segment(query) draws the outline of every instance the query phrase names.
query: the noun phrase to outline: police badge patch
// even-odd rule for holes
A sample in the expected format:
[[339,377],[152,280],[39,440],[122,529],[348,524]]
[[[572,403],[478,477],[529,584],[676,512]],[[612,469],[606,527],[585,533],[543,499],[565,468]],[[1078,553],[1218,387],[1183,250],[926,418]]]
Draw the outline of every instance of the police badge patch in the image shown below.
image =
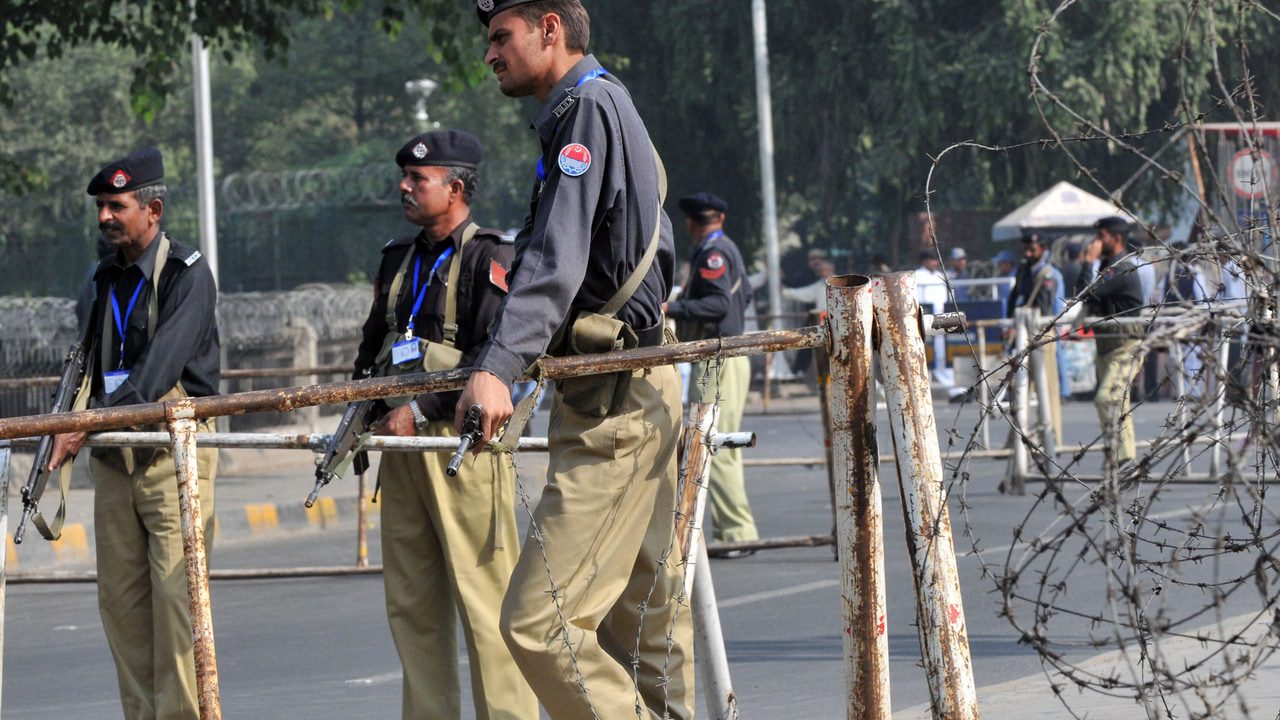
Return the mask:
[[558,156],[558,165],[564,174],[571,177],[578,177],[584,174],[589,170],[592,161],[591,154],[587,147],[578,143],[572,143],[563,147]]
[[478,0],[477,6],[479,10],[486,13],[492,11],[494,7],[494,0]]
[[426,157],[429,151],[427,147],[424,143],[419,143],[411,150],[415,158],[422,159]]
[[723,277],[727,271],[727,264],[724,255],[718,252],[713,252],[706,258],[705,263],[706,267],[699,268],[699,274],[704,280],[713,281]]
[[124,188],[132,178],[122,170],[117,170],[113,175],[111,179],[111,185],[118,189]]

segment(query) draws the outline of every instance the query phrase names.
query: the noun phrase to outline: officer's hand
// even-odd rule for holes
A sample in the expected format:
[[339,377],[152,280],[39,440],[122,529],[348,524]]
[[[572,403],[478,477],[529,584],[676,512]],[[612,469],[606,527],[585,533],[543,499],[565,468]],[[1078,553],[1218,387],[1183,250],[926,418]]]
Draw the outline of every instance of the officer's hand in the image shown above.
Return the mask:
[[481,421],[482,441],[472,449],[478,453],[497,433],[514,412],[509,387],[494,375],[481,369],[471,374],[455,410],[455,428],[460,434],[468,410],[472,405],[479,404],[483,408]]
[[56,435],[47,470],[51,472],[57,470],[66,459],[75,457],[83,445],[87,437],[87,432],[71,432]]
[[409,406],[406,404],[396,408],[385,415],[373,425],[371,429],[374,434],[397,436],[417,436],[415,420]]

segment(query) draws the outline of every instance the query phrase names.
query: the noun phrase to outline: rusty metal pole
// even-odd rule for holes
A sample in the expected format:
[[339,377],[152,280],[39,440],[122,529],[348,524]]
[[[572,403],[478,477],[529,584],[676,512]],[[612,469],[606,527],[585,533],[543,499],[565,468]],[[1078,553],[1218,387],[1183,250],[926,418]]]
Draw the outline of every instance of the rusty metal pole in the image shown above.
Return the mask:
[[[824,445],[832,519],[832,538],[837,536],[838,521],[836,472],[833,460],[831,410],[830,406],[831,372],[830,358],[826,347],[820,346],[814,349],[817,386],[820,406],[822,425],[826,431],[824,435]],[[839,560],[838,544],[833,544],[834,559]]]
[[[10,472],[11,449],[9,441],[0,441],[0,543],[4,543],[6,547],[0,548],[0,690],[3,686],[3,661],[5,646],[4,630],[7,587],[7,556],[8,514],[7,510]],[[2,693],[0,693],[0,710],[2,710]]]
[[884,562],[883,516],[878,467],[879,460],[875,423],[871,278],[853,275],[833,277],[827,283],[829,338],[831,409],[827,419],[829,472],[839,482],[836,494],[838,507],[836,537],[841,568],[847,713],[848,720],[890,720],[891,710]]
[[167,421],[177,475],[185,570],[188,588],[190,618],[193,640],[200,720],[220,720],[222,713],[220,703],[217,666],[213,632],[198,475],[195,410],[190,399],[165,402]]
[[368,526],[366,502],[367,498],[366,473],[358,473],[357,478],[357,556],[355,565],[358,569],[368,567]]
[[712,455],[710,439],[714,437],[718,418],[718,405],[711,403],[691,403],[685,431],[680,472],[679,503],[676,524],[676,536],[680,543],[681,559],[684,565],[684,591],[687,597],[692,591],[695,575],[695,569],[700,557],[698,548],[705,545],[702,530],[706,499],[709,493],[709,477]]
[[990,449],[989,413],[990,403],[990,391],[986,377],[987,349],[986,333],[987,327],[979,323],[977,329],[977,343],[979,356],[978,399],[980,407],[980,427],[982,439],[982,448]]
[[1222,474],[1222,447],[1227,434],[1223,426],[1223,418],[1229,374],[1230,337],[1223,332],[1218,350],[1218,367],[1216,375],[1214,406],[1214,427],[1211,450],[1209,474],[1211,478],[1219,478]]
[[941,459],[925,355],[924,334],[913,274],[907,272],[876,276],[872,284],[881,368],[884,374],[890,426],[917,597],[917,621],[931,695],[933,718],[940,720],[976,720],[979,715],[950,520],[945,501]]

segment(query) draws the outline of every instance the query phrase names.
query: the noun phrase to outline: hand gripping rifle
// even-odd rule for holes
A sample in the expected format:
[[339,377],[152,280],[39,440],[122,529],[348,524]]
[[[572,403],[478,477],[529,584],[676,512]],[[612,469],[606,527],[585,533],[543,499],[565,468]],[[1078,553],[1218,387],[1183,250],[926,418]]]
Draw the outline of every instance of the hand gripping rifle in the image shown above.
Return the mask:
[[480,443],[483,438],[481,427],[482,411],[482,405],[474,404],[468,409],[458,446],[451,458],[446,470],[447,477],[455,477],[468,451],[474,446]]
[[[322,488],[334,480],[342,477],[349,465],[353,465],[357,474],[365,472],[368,468],[367,455],[360,450],[372,433],[370,429],[375,419],[374,413],[377,400],[372,399],[349,403],[335,432],[329,441],[322,459],[317,463],[315,484],[304,504],[308,509],[315,503]],[[371,373],[366,369],[360,377],[368,377]]]
[[[55,393],[51,413],[61,413],[70,411],[75,403],[85,378],[90,340],[91,321],[85,323],[79,341],[70,348],[64,362],[63,372]],[[43,436],[38,444],[27,483],[20,491],[23,507],[22,514],[13,536],[14,544],[21,544],[25,534],[26,523],[38,512],[38,506],[48,482],[50,474],[47,468],[50,461],[54,443],[54,436]]]

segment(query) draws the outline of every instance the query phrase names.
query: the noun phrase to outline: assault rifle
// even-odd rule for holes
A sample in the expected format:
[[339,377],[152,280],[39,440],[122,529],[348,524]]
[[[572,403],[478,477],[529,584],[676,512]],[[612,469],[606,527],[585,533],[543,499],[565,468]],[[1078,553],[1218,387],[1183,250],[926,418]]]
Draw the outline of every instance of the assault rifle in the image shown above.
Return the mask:
[[483,437],[480,425],[482,417],[482,406],[474,403],[468,410],[463,426],[458,447],[452,456],[446,470],[447,477],[455,477],[466,454],[472,447],[480,443]]
[[[361,474],[368,469],[367,455],[360,450],[372,433],[370,428],[375,420],[374,413],[377,400],[372,399],[349,403],[330,441],[322,458],[317,464],[315,485],[305,501],[307,509],[314,505],[321,490],[332,481],[342,477],[348,466],[354,466],[356,474]],[[371,374],[367,369],[360,377],[367,377]]]
[[[65,359],[62,375],[55,393],[51,413],[62,413],[71,410],[84,379],[89,349],[91,320],[85,323],[79,341],[71,346]],[[43,436],[38,444],[27,483],[20,491],[23,507],[22,514],[13,536],[14,544],[22,544],[27,521],[38,512],[38,505],[49,480],[50,473],[47,468],[50,461],[54,443],[54,436]]]

